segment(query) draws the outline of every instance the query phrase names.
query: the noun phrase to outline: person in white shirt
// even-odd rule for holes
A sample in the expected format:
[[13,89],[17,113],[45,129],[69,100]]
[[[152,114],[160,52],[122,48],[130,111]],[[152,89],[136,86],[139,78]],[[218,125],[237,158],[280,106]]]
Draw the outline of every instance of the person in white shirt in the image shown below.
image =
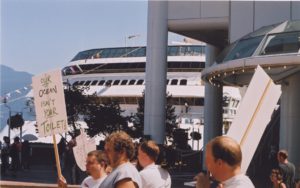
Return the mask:
[[143,188],[170,188],[171,186],[171,179],[169,174],[166,170],[155,164],[156,159],[157,160],[160,151],[159,148],[154,141],[145,141],[139,146],[138,151],[138,159],[139,163],[143,168],[144,169],[140,171],[140,174],[142,181]]
[[135,149],[132,139],[128,134],[123,131],[118,131],[109,135],[105,140],[105,144],[104,149],[108,157],[110,166],[112,167],[112,171],[102,183],[99,188],[143,188],[141,180],[139,173],[134,165],[129,162],[133,158]]
[[[94,151],[89,152],[86,159],[86,171],[89,176],[85,178],[81,184],[80,188],[98,188],[107,176],[106,170],[108,166],[108,159],[106,155],[103,151],[94,150]],[[58,187],[61,188],[67,188],[67,183],[64,177],[62,175],[58,180]]]
[[207,170],[210,172],[206,174],[201,173],[195,177],[197,182],[196,187],[199,188],[210,188],[210,173],[214,179],[220,182],[220,187],[227,188],[255,188],[251,181],[248,177],[241,173],[241,168],[242,154],[241,149],[239,145],[236,141],[229,137],[225,136],[220,136],[213,139],[208,143],[206,147],[205,159]]
[[89,176],[84,179],[81,185],[82,188],[98,188],[107,176],[106,171],[108,160],[106,155],[104,152],[95,150],[88,153],[86,161],[86,172],[87,172]]

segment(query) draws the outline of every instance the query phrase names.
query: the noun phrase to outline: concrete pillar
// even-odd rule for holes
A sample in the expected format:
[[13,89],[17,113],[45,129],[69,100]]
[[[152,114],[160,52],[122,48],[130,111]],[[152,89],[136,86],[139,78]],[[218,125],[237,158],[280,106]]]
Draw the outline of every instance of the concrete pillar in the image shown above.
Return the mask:
[[165,126],[166,112],[165,108],[166,100],[166,84],[167,62],[167,52],[168,30],[167,22],[168,16],[168,1],[161,1],[149,0],[148,5],[148,17],[147,36],[146,79],[145,101],[144,134],[146,135],[150,135],[153,140],[160,144],[164,144],[165,134]]
[[[222,116],[223,112],[222,105],[223,92],[223,88],[221,85],[220,87],[214,86],[209,83],[205,83],[205,90],[204,111],[204,146],[213,138],[222,134],[223,117]],[[218,49],[210,45],[206,45],[206,60],[205,67],[208,67],[215,62],[215,59],[218,53]]]
[[299,85],[300,81],[300,74],[299,72],[284,80],[282,86],[281,106],[280,119],[280,143],[278,148],[287,150],[289,154],[288,160],[295,164],[297,173],[295,177],[300,178],[300,174],[299,170],[300,166],[300,123],[299,125],[300,119],[300,89]]

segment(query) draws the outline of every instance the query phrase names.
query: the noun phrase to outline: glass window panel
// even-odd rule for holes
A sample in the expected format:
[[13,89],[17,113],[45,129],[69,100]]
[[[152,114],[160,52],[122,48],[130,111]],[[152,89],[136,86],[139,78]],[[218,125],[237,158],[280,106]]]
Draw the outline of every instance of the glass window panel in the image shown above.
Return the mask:
[[202,48],[201,46],[194,46],[196,47],[192,47],[192,49],[193,53],[192,51],[193,55],[201,55],[202,53],[201,47]]
[[142,85],[144,81],[145,80],[138,80],[136,85]]
[[134,85],[136,80],[130,80],[128,85]]
[[244,58],[246,57],[250,57],[254,52],[260,43],[263,38],[263,36],[261,36],[259,37],[251,38],[239,41],[238,42],[235,47],[231,50],[224,60],[225,61],[233,60],[238,59]]
[[126,104],[137,104],[137,101],[135,97],[125,97],[125,100]]
[[191,62],[181,62],[181,68],[190,68]]
[[180,79],[180,85],[187,85],[187,80],[186,79],[182,79],[181,81]]
[[198,106],[204,106],[204,98],[195,98],[195,105]]
[[85,82],[84,85],[86,86],[90,85],[91,81],[89,80]]
[[126,85],[128,81],[129,80],[122,80],[121,83],[121,85]]
[[180,99],[178,97],[174,97],[173,99],[172,97],[172,104],[175,105],[180,105]]
[[171,79],[171,85],[177,85],[178,81],[177,79],[173,79],[172,81]]
[[77,81],[72,84],[74,85],[79,85],[79,81]]
[[200,64],[201,63],[195,62],[191,62],[191,68],[198,68]]
[[98,81],[99,80],[95,80],[90,84],[93,85],[97,85]]
[[111,103],[111,98],[109,97],[101,97],[101,101],[104,105],[105,104]]
[[105,83],[106,86],[110,86],[112,84],[112,80],[107,80]]
[[99,85],[103,85],[105,82],[105,80],[101,80],[98,84]]
[[118,85],[120,82],[120,80],[115,80],[113,83],[113,85]]
[[137,63],[128,63],[128,68],[130,68],[131,69],[136,67],[137,65]]
[[137,56],[140,57],[146,56],[146,49],[144,46],[143,48],[139,48],[137,51]]
[[178,55],[180,56],[184,56],[185,55],[186,47],[184,46],[179,46],[178,49]]
[[113,102],[114,101],[115,101],[119,103],[120,104],[124,104],[124,102],[125,102],[123,97],[113,97],[111,98]]
[[168,68],[180,68],[181,62],[168,62]]
[[268,37],[261,53],[261,55],[279,54],[288,53],[296,53],[299,51],[300,45],[299,36],[300,38],[300,32],[293,32],[291,33],[282,33],[278,34],[270,35]]
[[184,55],[187,56],[193,55],[192,47],[188,46],[185,47]]
[[104,49],[102,53],[102,57],[105,58],[107,58],[109,54],[110,50],[108,49]]
[[145,63],[137,63],[137,67],[135,68],[145,68]]
[[171,56],[175,56],[178,55],[178,47],[174,46],[168,48],[170,48],[169,54],[167,55]]
[[194,98],[180,98],[181,105],[186,105],[190,106],[194,105],[195,101],[194,103]]

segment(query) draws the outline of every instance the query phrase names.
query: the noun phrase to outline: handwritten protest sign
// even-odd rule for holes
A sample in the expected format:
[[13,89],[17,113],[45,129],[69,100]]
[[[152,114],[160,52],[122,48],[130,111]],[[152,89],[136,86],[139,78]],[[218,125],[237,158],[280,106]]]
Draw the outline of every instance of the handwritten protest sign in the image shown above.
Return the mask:
[[62,133],[67,131],[67,118],[66,109],[62,81],[61,70],[56,70],[32,77],[33,86],[34,100],[36,112],[36,118],[38,127],[39,135],[40,137],[45,136],[53,135],[58,133]]
[[242,150],[243,156],[241,167],[242,172],[245,173],[251,161],[257,147],[266,127],[271,120],[271,116],[276,106],[281,94],[281,90],[280,86],[274,84],[272,80],[264,71],[259,65],[251,81],[243,99],[240,105],[236,116],[227,134],[229,136],[233,138],[238,142],[239,142]]
[[85,132],[82,129],[80,135],[76,137],[76,145],[77,146],[73,147],[73,151],[76,162],[78,166],[82,171],[86,171],[86,158],[87,154],[91,151],[96,150],[96,144],[94,139],[93,138],[89,139]]

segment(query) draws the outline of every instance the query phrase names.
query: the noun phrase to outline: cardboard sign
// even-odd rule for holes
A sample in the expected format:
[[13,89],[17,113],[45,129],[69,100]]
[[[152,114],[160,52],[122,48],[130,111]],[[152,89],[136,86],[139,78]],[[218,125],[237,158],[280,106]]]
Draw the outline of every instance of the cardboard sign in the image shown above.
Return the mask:
[[280,86],[274,84],[270,77],[268,76],[260,66],[258,66],[242,101],[239,107],[236,117],[235,117],[227,135],[232,138],[239,142],[241,147],[243,156],[241,168],[242,172],[245,173],[251,161],[257,147],[266,127],[271,120],[271,116],[276,106],[281,94],[281,90]]
[[[227,134],[230,137],[236,140],[240,144],[242,152],[242,157],[241,172],[246,173],[248,167],[252,159],[257,147],[266,127],[271,120],[271,116],[276,106],[281,94],[281,90],[280,86],[274,84],[271,79],[260,66],[258,66],[254,75],[244,96],[237,112],[237,114],[233,121]],[[196,186],[196,180],[191,182],[185,182],[184,185],[194,187]]]
[[78,166],[82,171],[86,171],[86,160],[87,154],[91,151],[96,150],[96,144],[94,139],[93,138],[89,139],[85,132],[82,129],[80,135],[76,137],[76,145],[77,146],[73,147],[73,151],[76,162]]
[[36,112],[36,118],[38,127],[39,135],[40,137],[44,136],[55,135],[53,134],[63,133],[67,131],[67,117],[65,101],[63,88],[62,81],[61,70],[57,70],[37,75],[32,78],[35,108]]

